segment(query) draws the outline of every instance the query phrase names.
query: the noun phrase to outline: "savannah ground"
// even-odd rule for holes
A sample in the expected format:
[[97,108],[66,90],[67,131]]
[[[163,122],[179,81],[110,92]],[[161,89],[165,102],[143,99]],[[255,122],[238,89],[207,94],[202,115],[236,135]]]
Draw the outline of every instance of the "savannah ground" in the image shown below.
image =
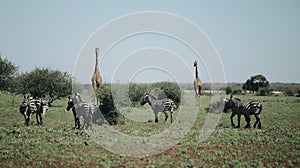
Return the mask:
[[[201,96],[201,106],[196,121],[192,128],[182,141],[173,147],[161,153],[155,155],[142,158],[130,157],[112,153],[105,149],[89,138],[88,134],[82,130],[73,129],[74,123],[72,113],[65,110],[67,99],[56,100],[53,105],[46,114],[44,122],[44,126],[36,126],[35,116],[31,119],[32,124],[28,127],[24,126],[24,119],[19,111],[19,107],[22,97],[18,95],[15,99],[15,104],[12,104],[13,96],[0,93],[0,167],[117,167],[300,167],[300,98],[295,97],[277,96],[273,96],[259,97],[251,95],[237,96],[243,100],[260,100],[264,106],[261,115],[262,129],[233,129],[230,124],[230,113],[223,113],[221,118],[215,130],[207,140],[200,142],[196,139],[200,134],[207,113],[206,109],[209,105],[210,100],[210,96]],[[161,131],[167,128],[170,123],[164,124],[163,121],[164,116],[161,115],[158,124],[145,122],[131,122],[124,119],[124,124],[114,126],[115,128],[128,135],[140,136],[156,134]],[[190,101],[194,101],[194,95],[190,93]],[[149,112],[150,107],[146,105],[145,112]],[[246,124],[242,116],[241,121],[242,126]],[[252,115],[252,126],[255,120]],[[153,120],[154,116],[153,112],[150,119]],[[235,123],[238,121],[234,118]]]

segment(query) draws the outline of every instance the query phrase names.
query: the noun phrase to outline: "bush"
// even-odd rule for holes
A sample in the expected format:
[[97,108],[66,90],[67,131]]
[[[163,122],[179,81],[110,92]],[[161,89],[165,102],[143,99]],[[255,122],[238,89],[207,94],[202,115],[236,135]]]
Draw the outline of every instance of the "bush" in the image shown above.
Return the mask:
[[[98,95],[99,101],[100,103],[99,108],[103,116],[110,125],[114,125],[119,123],[118,121],[119,113],[118,113],[114,103],[113,97],[111,91],[111,86],[108,84],[102,84],[100,88],[100,94]],[[99,114],[94,115],[98,118],[103,117]],[[95,120],[97,120],[96,118]]]
[[286,96],[294,96],[294,92],[289,88],[285,88],[284,93]]
[[145,93],[149,93],[156,97],[158,99],[169,98],[173,100],[177,107],[180,104],[181,100],[181,92],[180,88],[176,83],[168,82],[157,82],[159,83],[147,84],[141,84],[131,83],[129,86],[129,97],[131,101],[133,106],[137,105],[141,101],[142,97]]
[[264,96],[269,95],[270,91],[271,90],[267,87],[262,87],[261,89],[260,87],[256,94],[258,96]]
[[146,84],[142,84],[130,83],[129,86],[129,97],[131,101],[133,106],[135,106],[140,102],[143,95],[147,92],[148,92],[148,86]]
[[[155,83],[150,86],[150,90],[159,89],[160,89],[164,92],[165,96],[173,100],[177,107],[178,107],[181,101],[181,92],[180,88],[176,83],[168,82],[158,82],[160,83]],[[163,94],[162,97],[158,97],[158,99],[165,98]]]
[[232,93],[233,91],[231,86],[226,86],[225,91],[225,92],[227,95]]
[[300,97],[300,89],[299,91],[298,89],[297,94],[297,95],[295,96]]

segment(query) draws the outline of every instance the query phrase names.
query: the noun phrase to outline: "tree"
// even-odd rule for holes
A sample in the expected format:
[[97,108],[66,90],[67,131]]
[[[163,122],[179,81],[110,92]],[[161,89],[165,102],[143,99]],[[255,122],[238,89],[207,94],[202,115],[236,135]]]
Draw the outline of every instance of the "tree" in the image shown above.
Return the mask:
[[18,69],[14,64],[6,59],[3,59],[0,54],[0,90],[3,91],[11,92],[14,88],[13,89],[14,77],[16,76]]
[[242,88],[244,89],[242,90],[248,90],[253,92],[254,94],[254,92],[259,90],[259,88],[266,87],[270,86],[269,85],[269,83],[267,79],[262,75],[254,75],[256,76],[251,76],[249,80],[248,78],[247,81],[243,84]]
[[59,98],[64,97],[72,93],[72,77],[66,72],[62,72],[57,70],[53,70],[42,68],[37,68],[32,71],[28,73],[21,74],[18,78],[19,91],[18,92],[22,94],[29,94],[35,97],[39,97],[48,95],[49,96],[53,98]]
[[147,91],[148,90],[148,86],[146,84],[142,84],[130,83],[129,86],[129,97],[132,102],[133,107],[134,106],[138,104],[141,100],[143,96]]

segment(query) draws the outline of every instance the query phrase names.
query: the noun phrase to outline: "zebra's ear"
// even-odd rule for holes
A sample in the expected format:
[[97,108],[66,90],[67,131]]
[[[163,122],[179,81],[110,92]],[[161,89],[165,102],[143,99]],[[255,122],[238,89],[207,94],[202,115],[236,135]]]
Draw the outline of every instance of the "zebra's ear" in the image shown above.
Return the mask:
[[70,99],[70,96],[68,96],[68,99]]

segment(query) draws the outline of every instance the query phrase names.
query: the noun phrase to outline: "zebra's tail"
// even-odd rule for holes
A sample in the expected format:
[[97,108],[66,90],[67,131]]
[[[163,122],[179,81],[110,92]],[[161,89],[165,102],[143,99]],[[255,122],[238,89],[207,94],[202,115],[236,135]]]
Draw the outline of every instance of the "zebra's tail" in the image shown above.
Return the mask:
[[176,103],[172,102],[171,101],[171,106],[174,112],[176,109],[178,109],[178,107]]

